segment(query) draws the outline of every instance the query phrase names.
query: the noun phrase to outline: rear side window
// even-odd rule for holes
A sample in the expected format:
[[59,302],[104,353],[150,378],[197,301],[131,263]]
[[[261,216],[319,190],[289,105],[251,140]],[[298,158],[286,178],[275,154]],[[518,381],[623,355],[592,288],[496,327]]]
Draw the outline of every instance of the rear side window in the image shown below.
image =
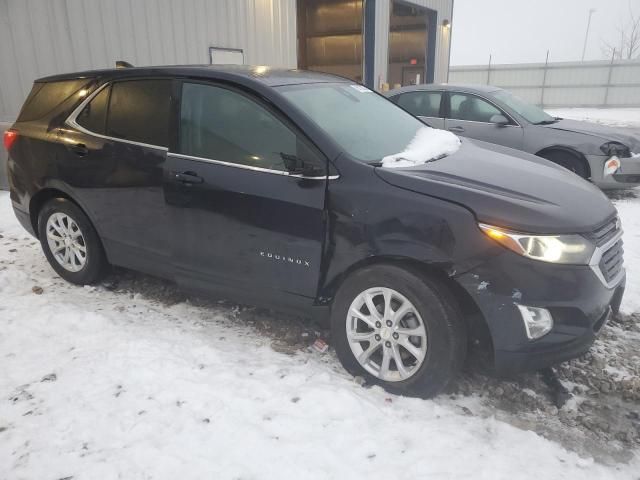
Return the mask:
[[87,82],[86,78],[79,80],[72,80],[53,82],[36,82],[26,100],[18,117],[18,121],[29,121],[39,119],[54,109],[76,92],[80,90]]
[[100,91],[84,108],[76,118],[76,123],[88,130],[95,133],[104,134],[106,130],[106,126],[107,108],[109,99],[110,87],[108,86]]
[[435,117],[439,117],[440,106],[442,97],[442,92],[413,91],[401,94],[397,100],[397,104],[414,115],[416,116]]
[[313,150],[279,119],[265,108],[249,98],[232,90],[211,85],[184,83],[182,90],[179,143],[179,153],[199,157],[274,170],[287,171],[287,162],[299,159],[307,165],[320,168],[322,163]]
[[135,80],[118,82],[112,84],[108,113],[106,135],[113,137],[158,146],[167,147],[170,111],[171,87],[171,80]]

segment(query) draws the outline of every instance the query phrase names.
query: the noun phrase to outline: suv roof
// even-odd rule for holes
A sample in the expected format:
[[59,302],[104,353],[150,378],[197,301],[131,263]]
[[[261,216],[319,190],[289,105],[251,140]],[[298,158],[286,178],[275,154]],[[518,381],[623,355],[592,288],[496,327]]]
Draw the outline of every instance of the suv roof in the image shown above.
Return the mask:
[[292,69],[273,68],[264,66],[214,65],[177,65],[175,66],[158,66],[95,70],[49,76],[38,79],[36,82],[47,82],[87,78],[96,78],[100,77],[119,78],[153,76],[186,76],[217,79],[233,79],[254,81],[269,86],[287,85],[309,83],[340,82],[346,82],[351,80],[330,74]]

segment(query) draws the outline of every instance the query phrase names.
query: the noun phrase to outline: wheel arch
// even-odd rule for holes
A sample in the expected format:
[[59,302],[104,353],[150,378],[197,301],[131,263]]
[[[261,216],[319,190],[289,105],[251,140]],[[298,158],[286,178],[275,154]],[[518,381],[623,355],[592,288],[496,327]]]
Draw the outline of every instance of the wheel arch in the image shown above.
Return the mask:
[[563,145],[553,145],[542,148],[534,155],[541,157],[544,153],[555,152],[561,152],[569,154],[576,158],[585,166],[587,174],[587,178],[591,178],[592,174],[591,170],[591,166],[585,155],[573,148],[569,146]]
[[363,268],[378,265],[393,265],[410,271],[420,277],[437,281],[445,288],[464,319],[470,341],[473,347],[477,346],[482,355],[488,355],[487,362],[492,365],[494,349],[489,327],[486,319],[477,304],[466,290],[448,274],[446,265],[429,263],[405,257],[395,256],[375,256],[363,259],[355,263],[330,282],[323,290],[322,298],[332,306],[336,293],[347,278]]

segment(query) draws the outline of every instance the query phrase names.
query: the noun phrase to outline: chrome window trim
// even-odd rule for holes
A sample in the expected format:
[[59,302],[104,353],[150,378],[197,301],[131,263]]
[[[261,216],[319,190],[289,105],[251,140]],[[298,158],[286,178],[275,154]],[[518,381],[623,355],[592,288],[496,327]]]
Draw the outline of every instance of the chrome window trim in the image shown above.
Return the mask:
[[616,244],[623,236],[623,230],[620,229],[617,234],[608,241],[608,242],[601,246],[596,248],[589,263],[590,268],[592,269],[596,276],[608,289],[612,289],[617,286],[625,274],[626,270],[623,265],[620,271],[611,281],[607,282],[599,267],[599,264],[602,258],[603,254]]
[[286,171],[246,165],[201,157],[176,153],[172,152],[168,152],[168,156],[214,164],[265,173],[309,180],[334,180],[339,178],[339,175],[305,176],[301,174],[292,174]]
[[82,101],[79,106],[74,109],[70,115],[66,118],[65,124],[85,134],[100,138],[148,148],[152,148],[168,152],[168,147],[156,145],[108,136],[91,131],[83,127],[77,123],[77,117],[91,100],[101,92],[105,88],[111,85],[114,82],[107,82],[99,87]]
[[168,147],[149,144],[113,137],[93,132],[81,126],[76,121],[77,117],[91,100],[96,96],[105,88],[114,82],[107,82],[99,87],[80,103],[66,119],[65,124],[85,134],[108,140],[125,143],[148,148],[152,148],[164,151],[170,156],[210,163],[226,166],[285,176],[310,180],[334,180],[339,178],[339,175],[306,176],[299,174],[292,174],[286,171],[257,167],[212,159],[169,152]]

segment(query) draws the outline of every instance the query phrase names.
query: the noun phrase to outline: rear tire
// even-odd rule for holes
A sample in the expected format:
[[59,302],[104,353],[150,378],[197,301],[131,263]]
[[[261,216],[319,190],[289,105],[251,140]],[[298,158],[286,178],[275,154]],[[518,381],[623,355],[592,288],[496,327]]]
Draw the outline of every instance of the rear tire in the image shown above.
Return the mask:
[[67,281],[79,285],[84,285],[96,283],[108,272],[108,265],[102,244],[93,226],[88,218],[78,206],[66,198],[55,198],[45,203],[40,210],[38,218],[38,232],[41,245],[47,259],[58,275]]
[[[334,347],[344,368],[355,376],[362,376],[370,383],[379,385],[392,393],[426,398],[440,393],[460,370],[466,356],[467,336],[463,320],[449,291],[438,281],[393,265],[376,265],[358,270],[346,279],[336,295],[331,315],[331,328]],[[371,305],[377,310],[373,314],[367,305]]]
[[585,179],[589,178],[588,168],[580,158],[574,154],[566,151],[558,150],[551,150],[546,152],[542,152],[539,156],[559,165],[571,171]]

